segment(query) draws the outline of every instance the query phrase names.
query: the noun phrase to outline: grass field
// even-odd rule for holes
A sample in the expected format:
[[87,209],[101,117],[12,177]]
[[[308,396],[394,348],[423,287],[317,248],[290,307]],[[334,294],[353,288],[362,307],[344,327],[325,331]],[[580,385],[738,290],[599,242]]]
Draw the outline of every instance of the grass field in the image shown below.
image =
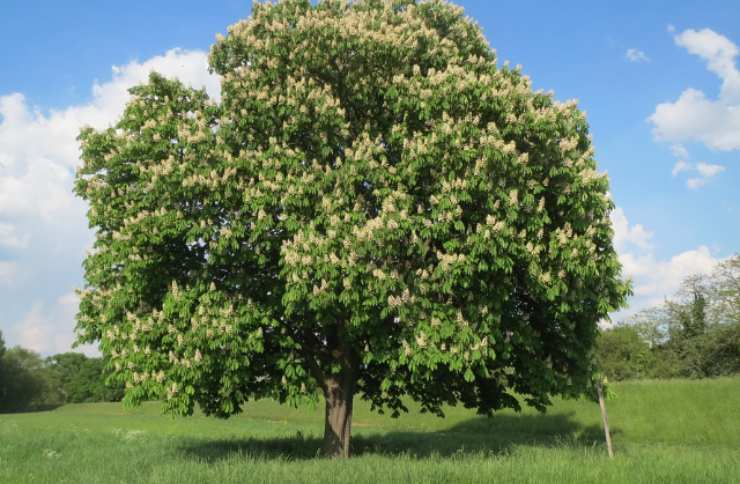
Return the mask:
[[201,416],[177,419],[160,414],[160,405],[153,403],[128,411],[119,404],[92,404],[70,405],[47,412],[0,415],[0,483],[151,483],[350,482],[354,483],[415,482],[588,482],[611,483],[662,482],[740,482],[740,377],[698,381],[649,381],[615,384],[616,398],[607,403],[617,456],[611,462],[605,454],[597,404],[585,401],[557,401],[547,414],[504,412],[488,420],[462,408],[450,408],[445,419],[413,412],[397,419],[373,414],[358,401],[353,422],[353,458],[348,461],[334,461],[316,457],[323,428],[323,407],[297,410],[266,401],[249,404],[244,414],[226,422]]

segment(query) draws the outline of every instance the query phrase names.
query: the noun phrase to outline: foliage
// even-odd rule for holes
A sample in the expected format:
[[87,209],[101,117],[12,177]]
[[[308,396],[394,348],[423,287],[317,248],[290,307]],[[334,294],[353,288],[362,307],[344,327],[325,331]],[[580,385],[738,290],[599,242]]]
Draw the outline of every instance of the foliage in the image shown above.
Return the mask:
[[665,304],[669,319],[673,322],[671,339],[690,339],[705,333],[707,329],[707,301],[709,296],[707,287],[702,276],[696,275],[687,277],[677,295],[677,301],[666,300]]
[[29,350],[17,347],[5,350],[0,363],[0,413],[24,410],[41,403],[42,398],[47,389],[47,382],[43,370],[43,361],[40,356]]
[[598,368],[611,379],[618,380],[632,379],[646,377],[654,362],[654,357],[648,344],[633,326],[618,326],[600,333],[596,343],[596,363]]
[[707,311],[710,321],[715,324],[728,323],[733,322],[740,323],[740,254],[736,254],[722,262],[705,281],[711,302]]
[[6,350],[5,342],[1,330],[0,333],[0,402],[4,402],[6,399],[7,387],[6,380],[8,377],[5,370],[5,363],[4,358]]
[[596,322],[621,305],[627,291],[613,247],[607,177],[597,172],[585,116],[573,102],[559,103],[549,93],[533,92],[527,75],[498,63],[479,28],[457,7],[441,1],[286,1],[255,4],[251,17],[230,27],[211,49],[210,66],[222,79],[220,101],[155,74],[146,85],[136,87],[120,121],[109,130],[81,132],[83,165],[77,174],[76,193],[90,203],[89,222],[96,232],[95,251],[85,260],[86,289],[82,292],[78,327],[83,341],[98,341],[125,385],[127,402],[163,397],[170,412],[191,414],[197,402],[207,413],[225,417],[240,411],[245,400],[267,397],[296,404],[323,391],[327,404],[327,436],[334,432],[346,455],[353,395],[358,392],[378,410],[405,411],[402,395],[411,395],[426,411],[442,414],[442,404],[458,402],[484,413],[520,405],[512,393],[523,395],[526,403],[543,410],[552,394],[578,394],[587,387],[591,374],[590,353],[597,333]]
[[46,364],[51,385],[50,399],[63,403],[97,402],[104,401],[119,401],[123,396],[123,388],[120,384],[106,385],[106,374],[103,358],[90,358],[80,353],[69,352],[55,355],[46,359]]
[[700,345],[702,352],[701,367],[705,376],[716,376],[740,374],[740,321],[726,324],[719,325],[705,335]]

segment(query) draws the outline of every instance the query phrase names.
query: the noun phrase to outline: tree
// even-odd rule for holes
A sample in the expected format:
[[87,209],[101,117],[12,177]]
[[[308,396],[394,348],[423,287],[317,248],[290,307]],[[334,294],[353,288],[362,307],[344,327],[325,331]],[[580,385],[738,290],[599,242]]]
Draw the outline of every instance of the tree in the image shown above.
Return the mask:
[[323,393],[326,408],[324,450],[327,455],[348,456],[353,396],[362,395],[376,410],[405,411],[404,394],[419,402],[424,410],[441,414],[443,405],[459,402],[484,414],[519,405],[515,392],[528,404],[543,410],[552,394],[578,395],[588,384],[597,321],[622,304],[627,290],[613,246],[607,178],[597,172],[586,119],[574,102],[558,103],[551,94],[532,91],[530,79],[518,70],[500,66],[477,25],[465,18],[461,9],[441,1],[287,1],[255,4],[251,17],[234,25],[211,49],[210,67],[222,77],[220,101],[154,73],[147,84],[135,88],[120,121],[111,129],[81,132],[83,165],[77,175],[76,192],[90,204],[89,220],[96,233],[95,250],[84,262],[87,287],[82,291],[78,327],[83,342],[99,340],[118,377],[127,384],[126,402],[162,396],[169,411],[189,415],[197,402],[207,414],[226,417],[240,411],[245,401],[268,396],[294,405]]
[[7,388],[6,382],[7,376],[5,370],[4,358],[6,351],[5,343],[1,331],[0,332],[0,402],[5,401],[6,397],[6,392]]
[[122,396],[121,388],[106,386],[106,380],[107,376],[102,358],[90,358],[80,353],[70,352],[55,355],[46,359],[46,363],[53,391],[58,394],[57,399],[58,403],[76,403],[120,400]]
[[706,286],[705,277],[701,275],[693,275],[688,277],[682,282],[682,286],[677,295],[678,301],[666,301],[666,306],[670,316],[678,325],[677,329],[683,338],[690,338],[698,336],[704,333],[707,328],[706,314],[707,306],[707,294],[708,290]]
[[5,351],[1,366],[3,377],[0,381],[2,385],[0,389],[0,412],[11,412],[31,409],[34,405],[39,403],[47,388],[44,373],[43,361],[38,354],[20,347],[14,347]]
[[648,342],[642,338],[637,328],[631,325],[622,325],[604,331],[599,334],[596,345],[596,362],[599,369],[609,378],[617,381],[645,377],[654,363]]
[[1,332],[0,333],[0,412],[18,411],[28,409],[32,402],[36,401],[45,391],[45,381],[41,374],[43,366],[40,357],[31,351],[18,347],[7,349]]
[[740,324],[740,254],[736,254],[721,262],[711,275],[707,282],[709,298],[709,304],[708,313],[710,322],[715,324],[730,323],[735,323]]
[[702,339],[700,349],[702,368],[705,376],[723,376],[740,374],[740,322],[730,322],[712,328]]

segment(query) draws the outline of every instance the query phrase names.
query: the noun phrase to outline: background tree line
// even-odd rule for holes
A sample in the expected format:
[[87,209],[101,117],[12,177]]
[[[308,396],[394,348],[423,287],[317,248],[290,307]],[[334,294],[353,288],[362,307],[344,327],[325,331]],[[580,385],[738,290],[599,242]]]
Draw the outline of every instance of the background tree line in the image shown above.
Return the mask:
[[123,395],[122,385],[110,386],[106,385],[107,375],[103,358],[88,357],[80,353],[70,352],[58,354],[44,359],[36,353],[18,346],[7,349],[0,332],[0,413],[43,409],[69,403],[108,401],[119,401]]
[[600,334],[597,341],[596,358],[600,367],[608,377],[618,380],[641,378],[665,378],[680,377],[697,378],[730,375],[740,373],[740,254],[736,254],[719,265],[711,274],[692,276],[684,280],[678,293],[660,305],[641,312],[630,319]]

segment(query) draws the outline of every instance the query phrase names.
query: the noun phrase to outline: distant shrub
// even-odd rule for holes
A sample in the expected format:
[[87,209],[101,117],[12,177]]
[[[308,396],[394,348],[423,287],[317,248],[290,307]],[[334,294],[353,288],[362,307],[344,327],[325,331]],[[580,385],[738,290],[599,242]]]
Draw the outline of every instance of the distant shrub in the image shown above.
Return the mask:
[[123,387],[119,384],[106,384],[107,375],[104,360],[97,357],[88,357],[81,353],[67,352],[47,358],[46,366],[52,381],[50,399],[55,399],[61,403],[77,403],[121,400],[123,396]]
[[596,348],[596,358],[598,366],[605,375],[611,379],[618,380],[633,379],[647,376],[654,362],[654,356],[651,352],[649,344],[643,339],[635,328],[630,326],[619,326],[600,333],[597,339]]
[[740,373],[740,322],[715,326],[702,337],[699,343],[699,357],[700,367],[704,376],[720,376],[731,375]]
[[43,397],[47,390],[47,381],[44,375],[43,361],[35,352],[19,347],[15,347],[3,352],[0,363],[0,413],[25,410],[42,404]]

